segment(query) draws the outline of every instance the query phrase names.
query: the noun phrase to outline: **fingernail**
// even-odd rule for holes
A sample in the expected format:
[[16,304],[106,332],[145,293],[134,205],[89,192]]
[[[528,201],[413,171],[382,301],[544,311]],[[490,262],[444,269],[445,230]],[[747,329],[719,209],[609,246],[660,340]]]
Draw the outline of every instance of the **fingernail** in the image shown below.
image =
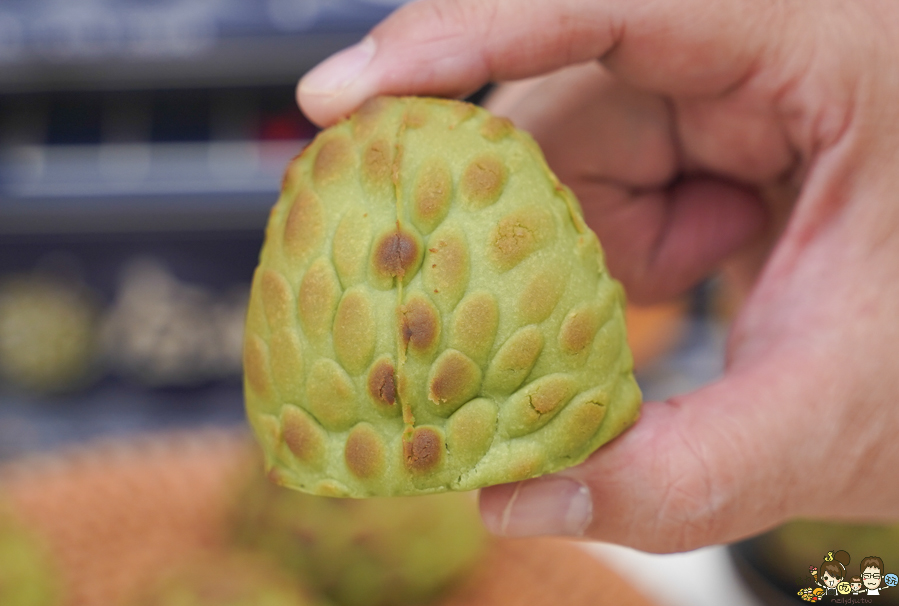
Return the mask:
[[376,45],[373,38],[366,36],[362,41],[335,54],[306,74],[300,81],[300,91],[305,94],[323,96],[334,96],[338,94],[357,78],[367,67],[375,53]]
[[518,483],[512,493],[499,518],[487,521],[492,531],[502,536],[515,537],[547,535],[582,536],[592,520],[593,505],[589,489],[585,484],[566,477],[552,476]]

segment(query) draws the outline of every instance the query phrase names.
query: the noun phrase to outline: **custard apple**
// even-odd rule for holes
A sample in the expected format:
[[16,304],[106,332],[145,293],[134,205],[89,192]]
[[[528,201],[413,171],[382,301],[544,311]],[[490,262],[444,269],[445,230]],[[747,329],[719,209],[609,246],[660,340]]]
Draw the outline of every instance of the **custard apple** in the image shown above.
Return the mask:
[[356,497],[402,495],[469,489],[530,478],[574,465],[636,421],[641,399],[625,334],[622,287],[607,273],[598,239],[585,223],[577,200],[549,169],[536,143],[506,120],[468,103],[440,99],[379,97],[368,102],[356,114],[321,133],[287,168],[280,198],[272,210],[251,291],[244,342],[245,397],[249,420],[261,442],[272,477],[285,486],[320,495]]

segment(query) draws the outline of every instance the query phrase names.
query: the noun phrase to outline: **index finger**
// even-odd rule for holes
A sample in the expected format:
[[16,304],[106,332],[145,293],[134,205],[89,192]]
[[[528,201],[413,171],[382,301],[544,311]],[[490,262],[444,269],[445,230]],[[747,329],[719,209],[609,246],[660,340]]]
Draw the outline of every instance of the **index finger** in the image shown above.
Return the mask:
[[489,81],[514,80],[546,73],[567,65],[599,57],[623,78],[650,90],[675,94],[715,94],[742,80],[754,68],[768,40],[779,38],[771,29],[778,3],[743,0],[721,0],[711,5],[704,0],[660,0],[637,2],[614,0],[556,0],[547,3],[524,0],[422,0],[400,8],[379,25],[362,42],[335,55],[307,74],[298,85],[297,99],[304,112],[319,125],[329,125],[359,107],[368,98],[381,94],[407,94],[457,96],[476,90]]

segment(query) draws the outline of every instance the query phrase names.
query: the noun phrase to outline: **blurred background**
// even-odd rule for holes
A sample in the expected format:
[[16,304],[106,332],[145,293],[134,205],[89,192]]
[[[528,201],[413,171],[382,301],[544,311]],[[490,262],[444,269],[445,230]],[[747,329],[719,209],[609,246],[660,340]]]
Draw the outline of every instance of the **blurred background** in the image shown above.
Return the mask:
[[325,57],[354,42],[395,7],[401,0],[10,0],[0,4],[0,458],[106,435],[183,425],[242,423],[240,351],[244,304],[268,212],[277,197],[284,167],[317,131],[296,108],[293,89],[300,75]]
[[[299,76],[330,54],[357,41],[403,0],[6,0],[0,4],[0,464],[89,442],[173,429],[240,428],[244,423],[240,357],[244,308],[268,213],[277,197],[283,169],[317,131],[295,107],[294,88]],[[666,306],[628,310],[629,331],[645,398],[658,399],[691,389],[721,374],[724,336],[733,305],[718,283],[709,281],[685,299]],[[601,544],[589,548],[661,604],[766,604],[748,592],[724,546],[673,556],[653,556]]]

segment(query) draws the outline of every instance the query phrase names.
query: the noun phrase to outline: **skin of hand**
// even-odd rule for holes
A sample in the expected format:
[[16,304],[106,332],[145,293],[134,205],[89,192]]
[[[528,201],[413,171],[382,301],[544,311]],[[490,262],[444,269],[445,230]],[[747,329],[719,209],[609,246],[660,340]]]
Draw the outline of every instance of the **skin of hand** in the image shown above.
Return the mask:
[[611,272],[623,282],[632,301],[651,302],[670,298],[726,264],[745,279],[747,297],[730,331],[724,377],[692,393],[645,404],[639,423],[578,466],[547,477],[482,490],[481,511],[487,526],[501,535],[580,535],[658,552],[679,551],[741,539],[796,516],[853,520],[899,520],[899,285],[899,45],[899,4],[885,0],[722,0],[711,6],[704,0],[553,0],[423,0],[398,9],[359,44],[333,57],[301,79],[297,99],[308,116],[321,125],[331,124],[376,94],[464,95],[491,81],[519,81],[494,96],[493,107],[533,133],[562,181],[573,187],[603,244]]

